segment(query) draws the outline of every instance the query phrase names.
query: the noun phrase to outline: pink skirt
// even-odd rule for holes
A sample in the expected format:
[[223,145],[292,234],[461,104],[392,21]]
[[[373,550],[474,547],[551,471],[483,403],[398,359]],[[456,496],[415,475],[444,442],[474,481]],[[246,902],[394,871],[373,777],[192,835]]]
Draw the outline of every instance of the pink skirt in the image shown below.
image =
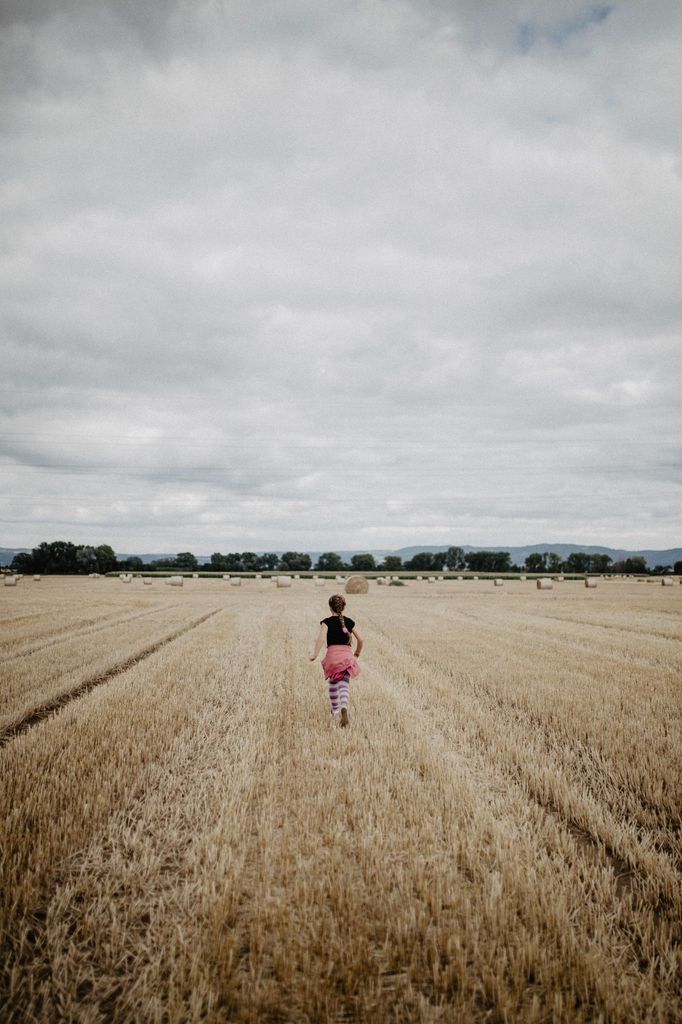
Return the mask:
[[326,678],[334,681],[340,679],[347,673],[350,678],[355,678],[360,674],[361,670],[352,652],[350,645],[330,645],[321,664]]

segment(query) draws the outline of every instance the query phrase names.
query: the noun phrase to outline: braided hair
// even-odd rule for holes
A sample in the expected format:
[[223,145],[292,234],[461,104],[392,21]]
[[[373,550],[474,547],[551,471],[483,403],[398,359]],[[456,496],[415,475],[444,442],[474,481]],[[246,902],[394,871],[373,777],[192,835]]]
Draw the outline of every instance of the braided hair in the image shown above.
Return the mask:
[[339,618],[342,631],[348,638],[348,642],[350,645],[350,639],[349,632],[346,626],[343,614],[343,610],[345,607],[345,598],[339,594],[334,594],[329,599],[329,606],[332,612]]

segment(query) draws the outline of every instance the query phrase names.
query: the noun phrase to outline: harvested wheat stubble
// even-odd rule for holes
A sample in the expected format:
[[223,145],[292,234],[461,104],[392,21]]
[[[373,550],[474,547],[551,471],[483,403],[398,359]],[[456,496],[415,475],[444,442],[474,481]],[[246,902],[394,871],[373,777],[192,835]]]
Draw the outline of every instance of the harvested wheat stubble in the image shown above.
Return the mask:
[[99,630],[82,631],[50,645],[46,651],[41,648],[0,666],[0,734],[12,729],[22,720],[62,695],[81,686],[88,679],[106,673],[113,664],[134,658],[149,646],[160,642],[197,618],[197,605],[160,607],[150,616],[141,615],[113,623]]
[[[4,931],[0,997],[9,1024],[35,1019],[204,1022],[276,1020],[445,1021],[671,1022],[680,1018],[680,887],[674,857],[679,856],[681,711],[678,696],[682,592],[649,591],[643,598],[618,583],[585,599],[582,587],[558,593],[550,605],[532,588],[511,602],[490,601],[489,588],[388,589],[362,598],[363,675],[351,685],[351,730],[333,728],[320,671],[305,657],[319,617],[314,589],[292,588],[285,620],[273,591],[222,592],[222,613],[0,750],[0,774],[9,784],[0,794],[0,848],[14,851],[0,860],[0,896]],[[272,679],[286,696],[286,713],[272,694]]]
[[345,593],[350,594],[366,594],[369,590],[369,585],[367,579],[359,575],[355,575],[348,578],[345,583]]

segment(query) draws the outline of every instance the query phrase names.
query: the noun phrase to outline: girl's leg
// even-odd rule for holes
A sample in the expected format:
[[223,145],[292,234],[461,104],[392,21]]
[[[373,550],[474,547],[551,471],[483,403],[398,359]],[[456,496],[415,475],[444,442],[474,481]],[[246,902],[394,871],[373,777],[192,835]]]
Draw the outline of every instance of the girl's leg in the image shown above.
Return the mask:
[[349,697],[349,676],[347,672],[339,682],[338,691],[338,697],[341,710],[341,725],[344,726],[348,725],[349,719],[348,713]]
[[339,682],[328,679],[329,689],[329,695],[331,706],[331,712],[334,716],[338,715],[340,707],[339,698]]

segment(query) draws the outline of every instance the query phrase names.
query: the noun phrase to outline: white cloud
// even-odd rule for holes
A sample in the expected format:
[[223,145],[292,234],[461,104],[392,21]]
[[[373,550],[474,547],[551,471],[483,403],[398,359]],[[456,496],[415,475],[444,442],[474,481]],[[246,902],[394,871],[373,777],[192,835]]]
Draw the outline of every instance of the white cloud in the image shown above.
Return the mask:
[[2,208],[7,240],[0,259],[3,350],[1,544],[26,546],[57,535],[130,549],[386,546],[418,542],[510,543],[553,539],[669,547],[678,541],[679,478],[674,476],[675,370],[679,365],[681,169],[679,42],[682,20],[675,4],[660,3],[650,18],[633,3],[403,3],[127,5],[95,3],[5,5],[0,58],[4,71]]

